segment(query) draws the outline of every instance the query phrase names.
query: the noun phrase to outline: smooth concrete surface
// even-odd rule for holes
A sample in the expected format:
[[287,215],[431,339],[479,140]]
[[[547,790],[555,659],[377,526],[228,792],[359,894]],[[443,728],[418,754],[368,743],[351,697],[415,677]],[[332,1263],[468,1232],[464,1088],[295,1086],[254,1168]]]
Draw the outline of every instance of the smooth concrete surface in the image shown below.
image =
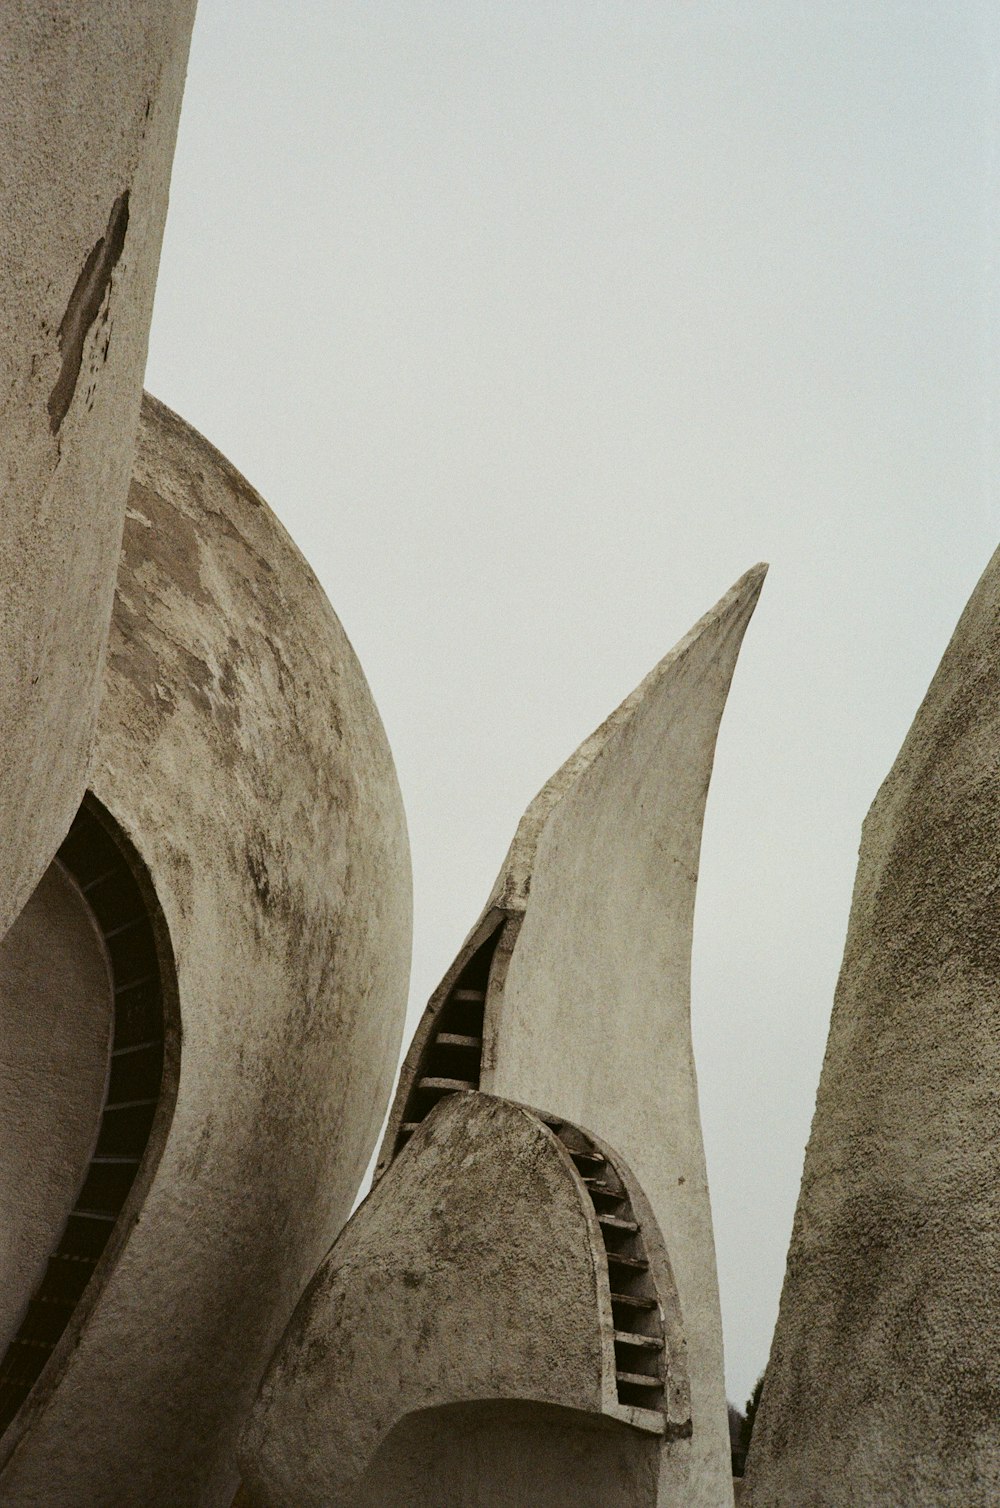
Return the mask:
[[[567,1508],[586,1503],[656,1504],[663,1415],[618,1404],[608,1269],[595,1208],[565,1146],[533,1111],[490,1096],[466,1092],[441,1101],[350,1222],[304,1296],[262,1384],[240,1455],[249,1500],[271,1508],[349,1508],[393,1503],[433,1508],[452,1503]],[[666,1294],[668,1366],[685,1428],[673,1442],[676,1508],[686,1503],[689,1420],[684,1347],[675,1294]],[[664,1288],[671,1284],[668,1269],[657,1266]]]
[[0,937],[26,903],[67,831],[83,795],[101,686],[101,660],[107,637],[133,453],[153,296],[195,0],[8,0],[0,9],[0,217],[5,247],[0,263],[0,555],[0,719],[5,747],[0,779]]
[[750,1449],[744,1504],[759,1508],[847,1508],[886,1504],[992,1508],[1000,1499],[1000,1379],[998,1375],[1000,1212],[997,1178],[1000,1108],[1000,552],[976,587],[905,742],[865,821],[849,925],[771,1355]]
[[97,1134],[108,1076],[113,1016],[110,973],[103,942],[77,885],[55,860],[0,945],[0,1104],[4,1108],[0,1167],[0,1357],[15,1334],[31,1294],[38,1285],[81,1186]]
[[385,735],[356,657],[314,576],[258,494],[212,447],[161,404],[146,400],[129,505],[91,787],[138,852],[152,880],[172,943],[183,1037],[176,1104],[153,1181],[73,1347],[62,1345],[1,1443],[0,1502],[14,1508],[227,1508],[238,1488],[234,1442],[264,1369],[303,1289],[348,1215],[385,1112],[403,1026],[410,953],[411,902],[408,845],[398,785]]
[[404,1064],[377,1171],[383,1177],[393,1155],[410,1091],[434,1031],[434,1018],[455,979],[484,938],[502,928],[489,974],[480,1089],[557,1113],[592,1132],[618,1151],[636,1175],[665,1239],[676,1280],[688,1347],[693,1425],[690,1508],[731,1508],[732,1491],[720,1306],[690,1026],[691,943],[702,824],[718,729],[743,636],[759,595],[767,567],[757,565],[740,580],[556,773],[526,811],[486,907],[427,1010]]

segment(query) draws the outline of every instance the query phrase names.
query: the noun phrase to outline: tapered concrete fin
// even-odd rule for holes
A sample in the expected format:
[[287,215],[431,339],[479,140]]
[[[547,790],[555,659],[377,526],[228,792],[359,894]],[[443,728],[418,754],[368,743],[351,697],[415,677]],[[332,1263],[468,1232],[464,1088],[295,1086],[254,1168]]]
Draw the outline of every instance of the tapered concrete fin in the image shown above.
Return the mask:
[[1000,1130],[1000,928],[997,923],[1000,838],[1000,551],[978,583],[890,773],[865,820],[849,924],[771,1354],[752,1440],[745,1498],[756,1507],[899,1503],[985,1508],[1000,1501],[1000,1458],[995,1437],[1000,1398],[996,1359],[1000,1306],[996,1277],[1000,1216],[996,1169]]
[[[505,910],[524,910],[541,835],[560,801],[569,794],[590,769],[626,731],[645,703],[655,698],[664,683],[683,673],[681,668],[690,656],[698,657],[709,646],[717,658],[717,669],[723,678],[731,677],[744,633],[757,602],[768,567],[762,562],[749,569],[665,656],[607,719],[581,744],[538,793],[522,817],[486,907],[498,906]],[[725,699],[725,690],[718,708],[720,718]]]
[[[660,1233],[635,1181],[616,1153],[577,1128],[485,1094],[458,1094],[442,1099],[414,1135],[406,1151],[350,1221],[301,1301],[262,1385],[242,1446],[240,1463],[250,1500],[275,1508],[355,1508],[392,1503],[414,1508],[464,1508],[472,1502],[505,1508],[686,1508],[690,1430],[685,1347],[675,1287]],[[674,1491],[660,1493],[660,1456],[670,1456]],[[523,1480],[524,1428],[532,1442],[535,1477]],[[440,1450],[439,1410],[451,1421],[452,1446]],[[476,1427],[460,1410],[479,1406]],[[511,1405],[520,1406],[522,1423],[512,1422]]]
[[420,1083],[436,1078],[546,1108],[592,1130],[621,1152],[635,1171],[669,1244],[689,1349],[694,1429],[690,1508],[717,1508],[732,1501],[719,1298],[690,1029],[690,966],[694,906],[703,818],[717,735],[739,649],[767,570],[762,564],[747,572],[547,783],[523,818],[486,908],[427,1008],[403,1068],[379,1163],[381,1176],[427,1110]]
[[4,583],[0,613],[0,835],[0,937],[21,910],[68,830],[83,795],[91,751],[135,439],[151,311],[195,0],[88,0],[87,5],[67,5],[60,0],[13,0],[0,9],[0,218],[7,252],[0,262],[0,577]]

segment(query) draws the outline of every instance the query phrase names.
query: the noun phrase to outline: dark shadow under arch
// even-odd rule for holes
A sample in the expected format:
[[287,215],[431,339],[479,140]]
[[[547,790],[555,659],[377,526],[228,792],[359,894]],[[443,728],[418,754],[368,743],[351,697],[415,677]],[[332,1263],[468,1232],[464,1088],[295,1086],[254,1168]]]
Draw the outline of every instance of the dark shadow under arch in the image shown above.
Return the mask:
[[113,1000],[113,1028],[106,1090],[97,1137],[76,1200],[20,1325],[0,1364],[0,1433],[6,1430],[30,1398],[37,1402],[56,1384],[69,1351],[119,1254],[147,1192],[164,1146],[176,1099],[180,1053],[180,1015],[172,950],[166,924],[146,865],[107,809],[88,792],[54,861],[70,875],[81,892],[106,948]]

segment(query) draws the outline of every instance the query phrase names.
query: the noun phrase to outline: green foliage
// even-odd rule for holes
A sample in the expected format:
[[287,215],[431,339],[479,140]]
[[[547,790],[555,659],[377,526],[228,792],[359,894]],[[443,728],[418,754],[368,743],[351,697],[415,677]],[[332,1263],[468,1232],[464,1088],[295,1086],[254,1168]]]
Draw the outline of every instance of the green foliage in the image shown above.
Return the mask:
[[756,1415],[760,1402],[764,1380],[764,1374],[761,1374],[758,1378],[750,1397],[747,1401],[740,1439],[740,1450],[745,1460],[750,1444]]

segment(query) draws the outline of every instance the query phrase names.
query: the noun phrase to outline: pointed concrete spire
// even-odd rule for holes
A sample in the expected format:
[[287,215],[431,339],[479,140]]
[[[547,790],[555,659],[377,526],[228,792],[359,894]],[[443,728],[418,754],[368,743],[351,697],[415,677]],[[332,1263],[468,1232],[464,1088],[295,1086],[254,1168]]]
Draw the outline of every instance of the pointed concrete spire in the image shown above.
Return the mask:
[[850,1504],[952,1505],[956,1508],[990,1508],[1000,1501],[1000,1451],[997,1447],[1000,1213],[997,1173],[1000,1113],[1000,551],[980,579],[899,754],[865,821],[850,919],[775,1333],[750,1452],[746,1498],[756,1508],[843,1508]]
[[524,911],[505,969],[494,967],[487,1004],[482,1089],[546,1108],[590,1129],[619,1151],[634,1170],[664,1233],[675,1275],[688,1344],[692,1414],[691,1508],[716,1508],[731,1501],[731,1479],[716,1264],[690,1028],[690,978],[693,919],[703,818],[718,729],[743,635],[757,601],[767,567],[758,566],[748,572],[664,659],[544,788],[523,817],[497,886],[504,905]]
[[422,1114],[421,1075],[432,1074],[439,1017],[485,991],[482,1058],[476,1088],[566,1117],[615,1148],[632,1167],[662,1229],[675,1275],[688,1345],[693,1428],[690,1508],[721,1508],[732,1500],[720,1309],[690,1023],[690,980],[692,929],[703,818],[719,726],[741,642],[762,586],[766,565],[749,570],[557,772],[527,809],[483,913],[432,1000],[408,1053],[377,1172],[383,1174]]

